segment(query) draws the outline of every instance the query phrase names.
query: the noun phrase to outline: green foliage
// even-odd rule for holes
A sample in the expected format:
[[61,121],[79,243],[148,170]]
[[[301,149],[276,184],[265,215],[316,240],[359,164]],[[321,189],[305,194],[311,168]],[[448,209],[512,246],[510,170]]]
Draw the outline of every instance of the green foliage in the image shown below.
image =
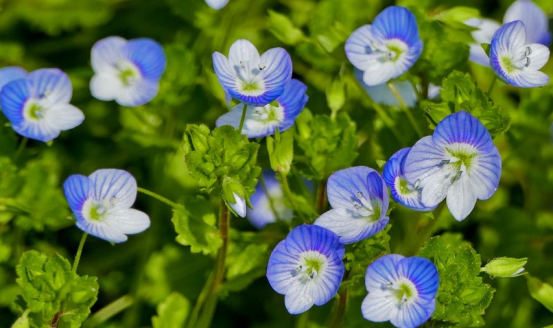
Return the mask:
[[468,242],[462,241],[462,235],[446,233],[440,236],[431,238],[422,248],[419,255],[430,259],[437,267],[440,278],[440,284],[436,302],[436,310],[431,318],[447,322],[439,326],[468,327],[477,327],[485,325],[482,316],[490,304],[495,291],[490,285],[483,283],[482,278],[478,276],[480,272],[481,261],[480,257]]
[[547,283],[543,282],[537,278],[528,275],[527,277],[528,289],[532,297],[546,307],[549,311],[553,312],[553,286]]
[[292,23],[286,16],[271,10],[269,10],[269,23],[268,27],[270,32],[279,40],[284,43],[288,45],[295,45],[305,39],[303,32]]
[[280,133],[277,128],[274,138],[270,136],[267,137],[267,148],[272,171],[282,174],[286,176],[290,171],[294,154],[293,142],[294,140],[294,131],[291,129],[283,133]]
[[300,150],[296,158],[299,167],[301,171],[306,177],[318,180],[326,178],[332,173],[338,170],[350,166],[358,155],[356,150],[357,146],[356,125],[346,113],[339,113],[334,119],[325,115],[314,115],[306,108],[298,117],[296,121],[296,140]]
[[506,132],[509,128],[511,124],[510,118],[500,110],[499,106],[495,105],[481,89],[477,87],[471,76],[454,70],[443,82],[443,88],[440,92],[442,101],[438,103],[426,101],[420,105],[426,111],[430,118],[433,126],[437,125],[443,118],[452,113],[464,110],[470,113],[479,119],[494,137]]
[[326,91],[326,95],[328,107],[332,110],[332,116],[334,117],[339,110],[343,107],[346,100],[346,87],[344,83],[339,79],[335,79],[329,86]]
[[481,271],[488,273],[491,277],[515,277],[526,274],[524,271],[524,267],[527,262],[527,258],[517,259],[515,258],[501,257],[492,260],[483,267]]
[[216,187],[216,183],[226,176],[234,179],[244,187],[245,191],[248,196],[252,194],[257,182],[257,178],[261,172],[261,168],[256,165],[257,153],[260,144],[249,142],[248,139],[231,126],[223,126],[210,131],[208,127],[204,125],[188,125],[184,139],[185,159],[191,176],[198,180],[200,186],[209,193]]
[[62,328],[75,328],[80,327],[82,322],[90,315],[90,307],[96,302],[99,289],[96,277],[79,276],[71,270],[71,266],[69,262],[59,255],[48,256],[35,251],[29,251],[24,253],[16,269],[18,276],[17,282],[22,290],[22,298],[25,307],[29,312],[29,317],[32,327],[41,327],[51,325]]
[[152,322],[153,328],[178,328],[183,327],[188,317],[190,310],[190,302],[180,294],[175,292],[168,296],[163,302],[158,305],[157,310],[158,315],[152,318]]
[[185,246],[190,246],[193,253],[198,253],[209,254],[214,253],[222,246],[222,240],[217,229],[214,227],[217,221],[217,215],[213,209],[209,201],[202,198],[187,199],[184,206],[173,209],[173,215],[172,220],[177,234],[176,241]]

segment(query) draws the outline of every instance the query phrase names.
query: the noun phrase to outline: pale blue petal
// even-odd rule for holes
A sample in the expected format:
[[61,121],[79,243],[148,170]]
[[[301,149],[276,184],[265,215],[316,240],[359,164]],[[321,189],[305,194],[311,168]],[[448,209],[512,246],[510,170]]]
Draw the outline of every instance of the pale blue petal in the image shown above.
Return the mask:
[[212,8],[216,10],[219,10],[226,6],[229,1],[230,0],[205,0],[206,4]]
[[91,63],[95,73],[111,73],[115,72],[117,66],[122,60],[126,60],[125,47],[128,41],[120,37],[108,37],[96,42],[93,46],[91,52]]
[[137,184],[135,179],[131,174],[126,171],[117,169],[101,169],[96,171],[89,176],[94,185],[94,189],[93,196],[96,201],[109,201],[114,208],[130,208],[134,203],[137,193]]
[[389,321],[393,317],[397,317],[398,311],[397,300],[394,295],[386,291],[378,290],[372,290],[365,298],[361,306],[361,311],[364,318],[370,321],[375,322],[382,322]]
[[472,187],[476,197],[481,200],[487,200],[494,194],[498,187],[502,170],[501,157],[496,147],[489,153],[480,154],[477,160],[471,166],[469,171],[467,172],[471,181]]
[[540,71],[524,70],[518,74],[509,78],[508,81],[505,79],[507,83],[514,85],[519,87],[526,88],[538,87],[543,86],[549,83],[550,79],[548,75]]
[[455,180],[447,192],[447,205],[453,217],[458,221],[464,220],[472,211],[476,203],[477,198],[473,189],[479,187],[472,184],[471,178],[462,175],[459,179]]
[[439,169],[446,155],[446,150],[443,148],[436,145],[433,141],[431,136],[426,136],[419,140],[412,148],[409,152],[406,158],[404,168],[404,176],[410,184],[416,185],[418,180],[423,180],[427,178],[438,169]]
[[292,283],[287,290],[285,297],[285,306],[287,310],[290,314],[299,314],[304,312],[310,309],[314,304],[314,300],[312,296],[313,292],[312,290],[315,286],[311,283],[303,283],[299,280],[295,279]]
[[40,69],[30,73],[28,77],[30,85],[31,96],[34,98],[41,99],[44,106],[62,103],[69,103],[72,95],[72,86],[67,74],[58,69]]
[[436,266],[429,260],[425,258],[415,256],[413,257],[405,258],[398,262],[397,271],[400,276],[407,278],[414,284],[418,292],[417,303],[429,303],[434,299],[438,291],[439,283],[439,275]]
[[293,254],[289,252],[286,247],[286,240],[282,240],[275,248],[272,252],[268,262],[267,271],[267,278],[272,288],[278,293],[284,295],[289,287],[296,278],[294,274],[300,260],[299,254]]
[[398,265],[404,258],[403,256],[396,254],[388,254],[390,255],[385,255],[379,258],[369,265],[365,277],[365,285],[368,292],[382,290],[388,288],[389,283],[398,280],[400,276],[397,270]]
[[435,300],[432,300],[432,302],[427,304],[411,303],[405,305],[397,312],[397,316],[391,318],[390,322],[396,327],[407,328],[413,328],[421,326],[425,322],[429,319],[433,313],[435,309]]
[[[350,210],[343,208],[336,208],[323,213],[314,223],[314,224],[330,230],[339,236],[339,241],[344,244],[350,244],[370,237],[384,229],[384,227],[389,223],[389,217],[384,217],[376,221],[371,222],[365,217],[358,216],[358,215]],[[381,216],[385,216],[385,213]]]
[[322,227],[314,225],[302,225],[295,228],[291,231],[286,239],[287,243],[286,244],[288,251],[293,254],[298,254],[307,251],[316,251],[328,257],[340,250],[339,253],[342,252],[343,245],[340,243],[337,235],[331,231]]
[[409,47],[414,46],[420,43],[418,28],[415,16],[406,8],[397,6],[390,6],[381,12],[374,20],[372,26],[373,32],[379,39],[399,39],[406,43]]
[[21,80],[16,80],[9,83],[0,91],[0,104],[3,112],[6,117],[11,123],[13,125],[21,125],[25,119],[23,113],[26,101],[31,97],[29,84],[26,79],[19,79]]
[[257,183],[254,194],[249,198],[253,209],[247,211],[247,218],[256,228],[261,229],[270,223],[273,223],[277,221],[273,209],[269,200],[269,196],[280,220],[288,221],[292,219],[293,215],[292,210],[285,206],[283,194],[280,184],[276,178],[274,172],[270,170],[263,171],[263,181],[268,192],[268,196],[262,187],[261,183]]
[[150,227],[150,220],[149,216],[145,213],[131,208],[117,208],[108,210],[108,211],[103,219],[112,229],[116,230],[125,234],[136,234],[140,233],[144,231]]
[[363,71],[367,69],[370,64],[374,62],[373,58],[370,54],[372,54],[371,45],[375,40],[370,25],[364,25],[359,28],[353,32],[347,40],[345,44],[345,52],[348,59],[356,69]]
[[251,69],[251,73],[256,73],[260,71],[258,65],[260,61],[260,57],[259,53],[257,49],[250,41],[243,39],[239,39],[232,44],[229,50],[229,54],[228,59],[231,66],[233,70],[236,74],[240,74],[243,69],[242,65],[246,62],[250,63],[249,69]]
[[480,19],[474,18],[469,20],[465,21],[465,24],[479,29],[471,32],[472,37],[474,38],[475,42],[474,44],[470,44],[470,54],[469,59],[474,62],[481,65],[488,67],[490,66],[490,60],[488,56],[480,44],[485,43],[491,43],[494,33],[499,29],[500,25],[499,23],[493,20],[489,19]]
[[449,145],[456,143],[463,143],[472,145],[480,152],[489,152],[495,147],[490,134],[481,122],[474,116],[464,111],[461,111],[450,115],[443,119],[437,126],[432,138],[433,142],[439,147],[445,148]]
[[294,122],[296,118],[301,112],[305,106],[309,98],[306,94],[307,86],[298,80],[292,79],[288,84],[285,89],[283,93],[277,100],[280,106],[283,107],[284,118],[283,122],[279,126],[279,131],[284,131],[293,126]]
[[370,168],[362,166],[358,166],[341,170],[334,173],[328,179],[327,189],[328,201],[333,208],[344,208],[356,212],[357,210],[354,203],[358,201],[358,191],[365,197],[370,197],[369,188],[367,184],[367,178],[370,173],[376,171]]
[[154,40],[146,38],[142,38],[140,39],[134,39],[128,41],[125,47],[125,51],[126,57],[136,65],[140,70],[144,79],[153,80],[157,81],[161,78],[166,67],[166,57],[162,46]]
[[122,232],[114,228],[107,224],[95,221],[77,221],[76,226],[83,231],[91,235],[104,240],[115,243],[121,243],[127,241],[128,237]]
[[0,91],[6,85],[10,82],[15,80],[27,78],[27,72],[23,69],[19,67],[11,66],[13,67],[5,67],[1,69],[0,70]]
[[551,35],[548,26],[548,18],[544,11],[536,5],[533,1],[527,0],[517,0],[506,10],[503,22],[506,23],[512,22],[518,20],[522,21],[526,27],[526,35],[528,43],[539,43],[547,46],[551,40]]
[[72,175],[63,183],[63,188],[65,196],[72,211],[78,220],[84,220],[81,212],[84,202],[89,199],[93,191],[93,186],[92,182],[88,177],[81,175]]
[[[224,90],[232,97],[234,95],[229,91],[236,89],[236,85],[238,80],[237,76],[228,59],[222,54],[218,52],[214,52],[212,56],[214,70],[219,81]],[[235,94],[237,92],[232,92]]]
[[236,193],[233,193],[235,203],[229,203],[234,212],[240,217],[244,218],[246,215],[246,204],[245,200]]

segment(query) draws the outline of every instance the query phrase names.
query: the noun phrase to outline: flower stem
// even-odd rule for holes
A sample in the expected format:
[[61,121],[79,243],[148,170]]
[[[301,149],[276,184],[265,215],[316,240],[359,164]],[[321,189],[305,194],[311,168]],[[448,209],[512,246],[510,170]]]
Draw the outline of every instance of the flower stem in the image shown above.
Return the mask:
[[129,295],[125,295],[110,303],[95,313],[85,322],[84,327],[86,328],[91,327],[95,327],[103,323],[111,318],[116,315],[120,313],[132,305],[134,301],[133,297]]
[[76,274],[77,270],[80,260],[81,256],[88,233],[84,232],[82,237],[76,254],[73,265],[72,271]]
[[338,298],[335,311],[329,326],[327,327],[332,328],[338,328],[341,326],[341,322],[345,313],[347,302],[348,297],[348,293],[347,289],[345,290],[339,294],[339,298]]
[[322,180],[319,185],[317,195],[317,211],[320,215],[324,212],[326,205],[325,198],[326,200],[326,180]]
[[14,161],[15,163],[22,154],[28,143],[28,140],[30,140],[26,137],[24,137],[21,141],[17,150],[14,156]]
[[199,295],[195,305],[191,313],[188,323],[187,327],[190,328],[194,328],[197,326],[198,318],[201,309],[211,288],[212,283],[214,278],[214,272],[211,272],[206,282]]
[[494,77],[491,83],[487,92],[487,96],[490,97],[491,93],[492,92],[495,85],[497,79],[497,75],[494,75]]
[[179,205],[172,201],[156,193],[140,187],[137,187],[138,191],[155,199],[166,204],[175,209],[179,207]]
[[294,198],[294,196],[290,188],[288,182],[287,177],[286,175],[282,175],[281,182],[282,180],[282,184],[284,191],[289,199],[293,208],[293,210],[297,210],[297,207]]
[[416,131],[417,134],[422,138],[424,135],[422,131],[422,130],[413,116],[410,110],[401,96],[401,95],[395,86],[390,82],[389,81],[388,86],[400,104],[400,107],[403,109],[407,116],[410,122]]
[[239,131],[241,135],[242,133],[243,127],[246,115],[247,109],[248,104],[244,104],[244,105],[243,109],[239,126]]
[[225,266],[228,244],[229,218],[229,211],[223,200],[221,204],[219,227],[220,235],[223,243],[219,251],[215,269],[215,275],[208,295],[206,299],[205,305],[198,323],[197,327],[204,328],[210,328],[218,300],[218,296],[219,290],[223,282],[225,273]]

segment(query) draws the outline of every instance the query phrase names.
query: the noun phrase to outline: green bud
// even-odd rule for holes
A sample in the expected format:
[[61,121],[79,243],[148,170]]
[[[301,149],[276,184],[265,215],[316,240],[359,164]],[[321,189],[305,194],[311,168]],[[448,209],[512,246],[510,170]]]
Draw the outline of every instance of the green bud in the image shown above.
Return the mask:
[[222,187],[222,194],[225,201],[229,206],[233,212],[242,217],[245,217],[246,211],[246,200],[244,187],[240,183],[234,179],[227,176],[223,178]]
[[98,292],[95,288],[87,286],[83,287],[85,288],[79,288],[78,290],[71,293],[71,301],[76,304],[83,304],[92,298],[96,296]]
[[327,89],[326,92],[327,103],[329,107],[333,113],[333,115],[340,110],[343,106],[345,102],[346,96],[346,89],[344,83],[339,79],[335,79],[332,83]]
[[485,267],[481,268],[481,271],[485,272],[494,277],[514,277],[526,274],[524,271],[524,266],[527,262],[527,258],[517,259],[515,258],[502,257],[491,260]]
[[209,145],[208,140],[210,132],[209,128],[204,125],[189,125],[187,128],[187,132],[190,138],[191,150],[197,151],[201,153],[206,153],[209,149]]
[[274,137],[267,137],[267,146],[271,167],[274,171],[279,173],[283,175],[287,175],[290,171],[294,153],[293,144],[293,131],[290,130],[281,134],[277,131]]

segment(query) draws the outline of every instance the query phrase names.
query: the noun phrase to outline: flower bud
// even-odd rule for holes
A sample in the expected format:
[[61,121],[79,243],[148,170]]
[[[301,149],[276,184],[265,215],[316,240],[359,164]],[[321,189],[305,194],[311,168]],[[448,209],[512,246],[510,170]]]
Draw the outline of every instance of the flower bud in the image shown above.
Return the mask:
[[236,214],[241,217],[246,217],[246,209],[245,192],[243,187],[236,180],[228,176],[224,177],[222,185],[223,193],[223,197],[225,201]]
[[204,125],[190,125],[187,129],[188,134],[190,139],[189,139],[191,146],[189,150],[193,150],[202,153],[206,153],[209,148],[209,144],[208,139],[210,131],[208,127]]
[[519,276],[525,274],[524,270],[524,266],[527,262],[527,258],[517,259],[515,258],[502,257],[491,260],[487,265],[480,270],[485,272],[494,277],[514,277]]

